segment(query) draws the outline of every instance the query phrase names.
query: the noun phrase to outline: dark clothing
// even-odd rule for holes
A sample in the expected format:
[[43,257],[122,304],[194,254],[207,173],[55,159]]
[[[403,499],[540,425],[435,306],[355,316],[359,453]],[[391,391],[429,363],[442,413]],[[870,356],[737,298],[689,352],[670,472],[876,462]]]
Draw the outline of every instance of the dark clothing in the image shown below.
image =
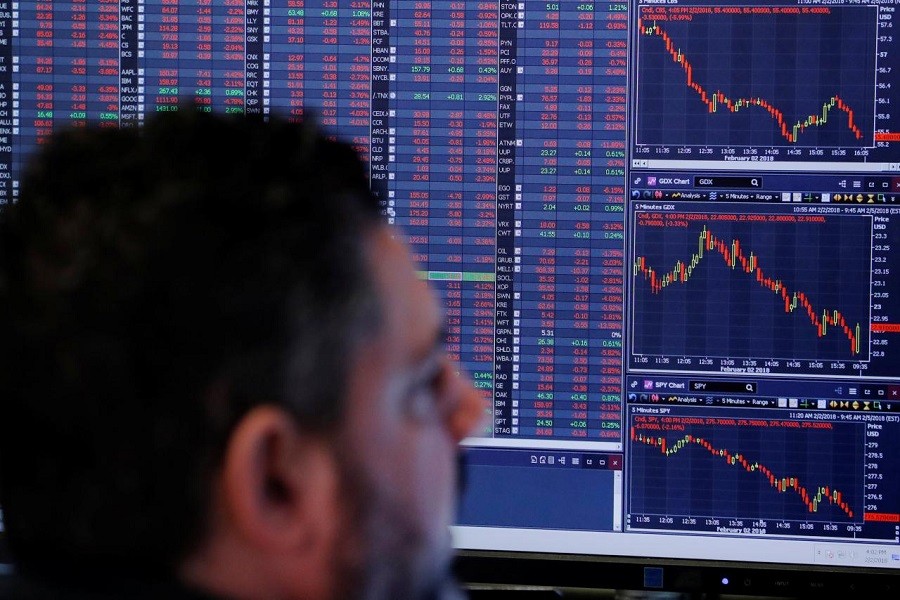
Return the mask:
[[211,596],[190,590],[175,583],[149,583],[136,580],[109,580],[98,584],[96,579],[88,586],[82,582],[53,583],[43,582],[39,583],[20,576],[1,576],[0,581],[0,600],[217,600]]
[[[140,579],[118,579],[101,576],[59,579],[50,581],[43,578],[39,580],[15,575],[0,575],[0,600],[227,600],[224,598],[216,597],[187,588],[177,582],[161,583],[153,583]],[[423,596],[418,600],[466,600],[467,596],[455,583],[451,578]]]

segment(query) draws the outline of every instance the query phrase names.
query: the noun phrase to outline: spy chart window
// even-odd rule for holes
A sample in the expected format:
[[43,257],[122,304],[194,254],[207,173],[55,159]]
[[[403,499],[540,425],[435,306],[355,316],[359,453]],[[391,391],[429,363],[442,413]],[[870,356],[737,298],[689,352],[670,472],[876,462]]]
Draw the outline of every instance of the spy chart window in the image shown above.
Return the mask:
[[470,476],[453,539],[459,548],[773,562],[830,567],[900,567],[900,154],[900,41],[894,0],[768,0],[736,2],[696,0],[564,1],[100,0],[0,3],[0,204],[17,203],[23,163],[54,130],[65,127],[135,127],[154,114],[193,107],[199,110],[302,118],[312,112],[331,134],[349,142],[364,156],[387,215],[444,301],[448,323],[447,350],[469,373],[488,404],[485,429],[466,442]]

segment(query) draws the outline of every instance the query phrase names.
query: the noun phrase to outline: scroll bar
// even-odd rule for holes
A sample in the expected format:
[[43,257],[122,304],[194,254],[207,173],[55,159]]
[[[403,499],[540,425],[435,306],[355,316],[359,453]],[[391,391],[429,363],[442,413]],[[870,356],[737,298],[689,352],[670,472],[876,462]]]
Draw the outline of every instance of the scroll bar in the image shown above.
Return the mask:
[[614,475],[613,515],[613,531],[622,531],[623,501],[623,475],[621,470],[615,470]]

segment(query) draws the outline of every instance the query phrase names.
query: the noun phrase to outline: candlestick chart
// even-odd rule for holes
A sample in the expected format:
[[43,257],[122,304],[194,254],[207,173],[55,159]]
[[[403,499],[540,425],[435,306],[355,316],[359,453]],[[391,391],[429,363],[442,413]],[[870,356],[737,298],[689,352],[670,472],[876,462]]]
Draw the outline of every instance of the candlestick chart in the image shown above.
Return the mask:
[[647,7],[637,20],[636,41],[638,48],[635,142],[648,145],[677,145],[786,147],[871,147],[874,143],[877,10],[873,8],[723,7]]
[[665,214],[638,213],[635,218],[633,239],[631,328],[632,352],[637,356],[751,358],[755,360],[868,361],[871,255],[871,222],[867,217],[841,216],[806,216],[766,214],[680,213]]
[[692,516],[793,521],[861,522],[864,517],[865,460],[863,455],[865,426],[859,423],[820,422],[752,417],[683,415],[666,417],[639,416],[632,421],[629,433],[631,451],[629,509],[633,514]]

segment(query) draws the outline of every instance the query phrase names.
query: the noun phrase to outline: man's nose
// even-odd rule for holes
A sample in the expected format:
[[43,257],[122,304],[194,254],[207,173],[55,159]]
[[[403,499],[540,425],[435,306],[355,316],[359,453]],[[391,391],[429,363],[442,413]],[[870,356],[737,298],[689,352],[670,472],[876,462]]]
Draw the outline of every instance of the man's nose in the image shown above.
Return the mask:
[[448,418],[448,428],[452,436],[457,443],[463,439],[476,433],[479,428],[483,426],[486,421],[489,405],[480,392],[476,389],[466,373],[464,372],[455,375],[454,392],[459,395],[456,404],[456,409]]

